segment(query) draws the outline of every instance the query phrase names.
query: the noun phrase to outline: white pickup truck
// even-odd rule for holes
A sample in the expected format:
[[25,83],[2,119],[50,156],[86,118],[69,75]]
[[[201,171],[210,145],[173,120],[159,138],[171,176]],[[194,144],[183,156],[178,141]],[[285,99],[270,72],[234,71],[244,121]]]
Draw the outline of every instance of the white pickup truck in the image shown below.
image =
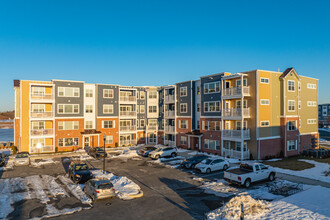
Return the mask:
[[241,185],[243,185],[247,188],[250,187],[251,183],[267,179],[271,181],[273,181],[275,178],[276,173],[272,167],[268,167],[263,164],[257,163],[242,163],[239,168],[232,169],[224,171],[224,179],[229,182]]

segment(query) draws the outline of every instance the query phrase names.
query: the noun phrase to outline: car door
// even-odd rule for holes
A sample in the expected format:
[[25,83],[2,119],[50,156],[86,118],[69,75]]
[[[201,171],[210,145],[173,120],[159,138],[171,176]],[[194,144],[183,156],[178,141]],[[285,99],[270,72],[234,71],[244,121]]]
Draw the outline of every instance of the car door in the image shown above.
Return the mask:
[[223,160],[219,159],[217,159],[215,165],[215,170],[221,170],[222,168],[222,166],[221,165]]
[[168,148],[164,149],[164,156],[170,156],[170,154],[171,148]]
[[253,179],[252,177],[252,181],[258,181],[262,179],[261,171],[259,165],[255,165],[255,174]]
[[211,171],[215,171],[217,168],[216,169],[217,165],[217,160],[213,160],[209,165],[209,166],[211,170]]
[[269,168],[262,164],[258,165],[260,166],[260,171],[261,175],[260,176],[260,180],[262,180],[267,179],[269,174],[268,169]]

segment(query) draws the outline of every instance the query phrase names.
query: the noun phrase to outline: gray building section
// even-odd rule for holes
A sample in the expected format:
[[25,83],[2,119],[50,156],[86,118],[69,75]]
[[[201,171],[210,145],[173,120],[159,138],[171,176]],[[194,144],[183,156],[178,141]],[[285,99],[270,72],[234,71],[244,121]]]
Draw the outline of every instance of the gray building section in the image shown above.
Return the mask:
[[158,125],[158,130],[164,130],[164,126],[163,122],[164,118],[164,89],[162,88],[161,87],[158,91],[159,100],[158,105],[159,110]]
[[[118,117],[119,115],[119,86],[115,85],[109,85],[97,84],[97,89],[96,87],[97,95],[97,116],[102,117],[114,117],[114,116]],[[105,104],[109,104],[113,105],[113,114],[104,114],[103,111],[103,105]],[[104,98],[103,94],[104,90],[105,89],[112,89],[113,91],[113,98]]]
[[[145,126],[141,127],[140,123],[138,123],[137,130],[145,130],[145,127],[147,123],[147,119],[146,121],[147,116],[146,93],[146,92],[145,88],[141,87],[136,87],[137,91],[138,95],[139,93],[137,100],[137,104],[136,108],[139,109],[138,113],[137,114],[137,120],[145,119]],[[140,106],[143,105],[145,106],[145,113],[142,113],[140,112]],[[144,91],[145,93],[145,98],[143,99],[141,99],[141,92]]]
[[[69,81],[59,80],[52,80],[52,81],[55,86],[55,117],[83,117],[84,115],[84,82]],[[61,104],[79,104],[79,113],[71,114],[59,114],[58,111],[58,105]],[[60,87],[80,88],[79,89],[79,97],[59,97],[58,88]]]
[[318,106],[318,116],[319,124],[321,127],[324,126],[329,126],[330,124],[330,104],[321,104],[319,105]]
[[[221,112],[205,112],[204,103],[207,102],[213,102],[220,101],[220,106],[221,104],[221,79],[224,74],[225,73],[221,73],[217,74],[201,77],[201,116],[221,116]],[[212,82],[220,82],[220,92],[216,93],[209,93],[205,94],[205,89],[204,85],[207,83],[211,83]],[[220,108],[221,110],[221,105]]]

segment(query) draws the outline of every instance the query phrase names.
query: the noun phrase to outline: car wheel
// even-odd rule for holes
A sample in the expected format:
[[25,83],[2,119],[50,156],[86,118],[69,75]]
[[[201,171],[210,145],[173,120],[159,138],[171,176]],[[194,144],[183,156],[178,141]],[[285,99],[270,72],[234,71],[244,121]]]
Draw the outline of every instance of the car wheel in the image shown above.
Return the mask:
[[155,154],[155,159],[159,159],[160,157],[161,156],[157,154],[156,156]]
[[211,173],[211,169],[209,168],[207,168],[206,172],[207,174]]
[[223,167],[223,170],[227,170],[228,169],[228,165],[226,163]]
[[251,186],[251,180],[249,178],[245,181],[244,185],[247,189],[248,188]]
[[174,151],[171,155],[172,157],[176,157],[176,153]]
[[190,169],[194,169],[195,168],[195,164],[191,164]]
[[269,178],[268,176],[269,181],[274,181],[275,177],[275,173],[271,172],[273,173],[270,173]]

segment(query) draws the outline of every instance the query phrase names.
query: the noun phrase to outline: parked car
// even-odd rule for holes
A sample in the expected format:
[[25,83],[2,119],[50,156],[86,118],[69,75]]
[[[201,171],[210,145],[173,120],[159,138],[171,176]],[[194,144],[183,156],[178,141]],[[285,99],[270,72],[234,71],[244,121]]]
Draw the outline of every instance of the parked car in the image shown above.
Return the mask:
[[159,148],[149,153],[149,157],[153,159],[158,159],[162,157],[166,157],[170,156],[175,157],[177,154],[177,149],[174,147],[162,147],[164,148]]
[[103,198],[107,198],[114,197],[115,195],[115,190],[113,184],[107,179],[92,179],[88,181],[87,182],[84,187],[84,192],[94,200]]
[[198,172],[205,173],[210,173],[213,171],[221,170],[225,170],[229,168],[229,164],[227,160],[214,158],[209,158],[202,161],[195,166],[195,170]]
[[75,183],[83,183],[87,181],[93,177],[93,176],[87,164],[83,162],[78,161],[74,161],[69,165],[68,172],[69,178]]
[[4,154],[2,153],[0,153],[0,166],[4,166],[5,165],[5,161],[6,159]]
[[96,158],[100,158],[107,157],[107,153],[103,150],[105,149],[101,147],[90,147],[88,153],[91,156]]
[[180,165],[182,168],[186,168],[191,169],[195,168],[196,164],[197,164],[204,160],[208,158],[208,156],[204,155],[196,155],[198,156],[194,156],[186,159],[181,162]]
[[244,164],[240,164],[240,167],[235,169],[231,169],[224,172],[224,179],[229,182],[232,183],[245,186],[246,188],[250,187],[251,183],[253,183],[259,181],[269,179],[267,180],[273,181],[275,178],[276,173],[272,167],[269,167],[263,164],[257,163],[242,163]]
[[17,165],[30,165],[30,156],[28,152],[21,152],[17,153],[14,160],[14,164]]
[[156,147],[150,146],[149,147],[145,147],[139,150],[138,149],[138,154],[142,156],[148,157],[149,153],[157,149]]

